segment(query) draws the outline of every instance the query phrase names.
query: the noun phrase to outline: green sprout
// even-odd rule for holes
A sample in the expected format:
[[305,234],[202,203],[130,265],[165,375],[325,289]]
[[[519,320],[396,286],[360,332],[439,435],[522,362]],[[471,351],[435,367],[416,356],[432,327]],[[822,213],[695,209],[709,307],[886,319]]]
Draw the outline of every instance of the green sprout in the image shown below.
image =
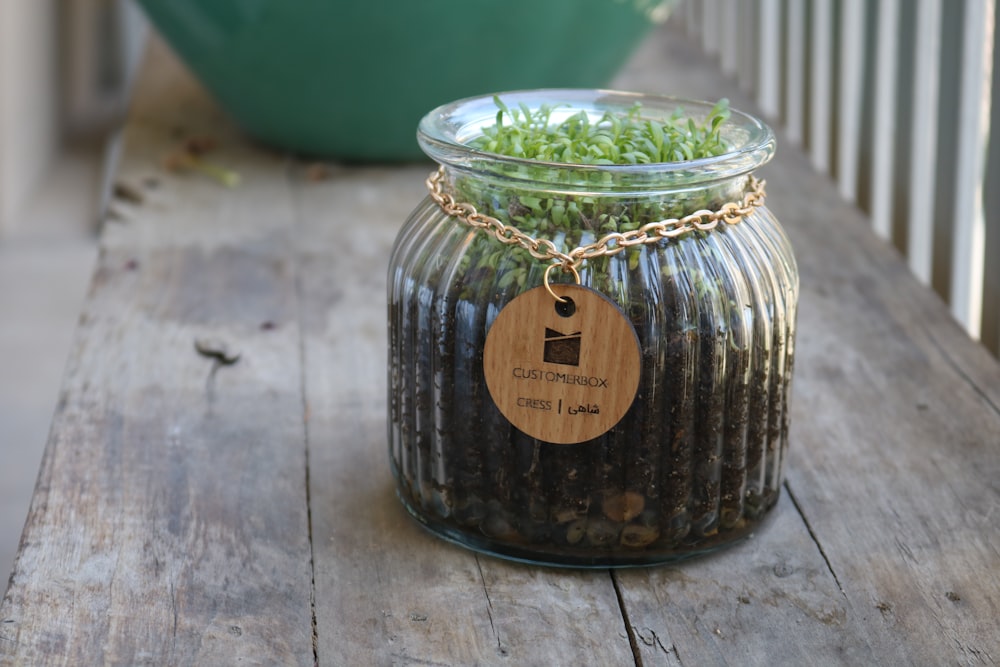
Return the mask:
[[728,100],[723,99],[715,105],[703,122],[685,116],[680,107],[665,121],[641,118],[641,105],[637,101],[626,114],[606,112],[595,122],[582,110],[557,123],[550,122],[555,107],[544,105],[534,110],[524,105],[510,109],[497,95],[493,99],[498,108],[495,125],[482,128],[482,134],[468,143],[472,148],[505,156],[568,164],[591,165],[645,164],[687,161],[724,154],[728,149],[719,131],[730,115]]
[[[510,107],[497,95],[493,98],[497,108],[495,123],[481,128],[481,133],[466,143],[474,150],[549,164],[536,167],[540,181],[551,163],[592,166],[633,165],[683,162],[722,155],[731,150],[722,133],[730,112],[728,100],[720,100],[703,119],[693,118],[678,107],[669,117],[647,118],[638,102],[625,112],[605,111],[600,117],[567,107],[542,105],[535,109],[523,104]],[[697,188],[638,198],[610,191],[603,195],[551,194],[497,185],[483,178],[459,176],[453,184],[457,200],[473,204],[478,210],[535,237],[549,239],[565,252],[589,243],[606,234],[631,232],[644,224],[670,218],[678,218],[699,209],[720,205],[728,199],[727,187]],[[525,250],[493,241],[466,257],[466,269],[475,266],[477,276],[484,271],[504,273],[498,277],[500,287],[525,286],[527,269],[532,260]],[[607,261],[591,261],[595,284],[608,282]],[[632,271],[638,266],[640,249],[630,248],[624,255]],[[530,180],[534,166],[514,167]],[[512,252],[517,261],[509,262]],[[600,174],[610,180],[610,174]]]

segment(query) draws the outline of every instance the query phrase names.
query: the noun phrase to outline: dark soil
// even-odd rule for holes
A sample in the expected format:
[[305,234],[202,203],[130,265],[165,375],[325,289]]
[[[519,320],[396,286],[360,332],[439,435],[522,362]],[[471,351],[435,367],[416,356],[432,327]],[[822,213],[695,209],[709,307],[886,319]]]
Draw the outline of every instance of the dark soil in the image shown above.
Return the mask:
[[[754,262],[772,261],[764,244],[752,250],[735,250],[732,238],[688,239],[686,248],[643,246],[629,269],[625,254],[612,260],[608,275],[628,271],[628,299],[616,299],[634,325],[642,351],[642,374],[636,401],[621,422],[603,436],[580,444],[560,445],[535,440],[510,425],[492,402],[483,376],[482,361],[486,333],[501,308],[523,290],[515,284],[499,289],[503,269],[453,272],[428,270],[423,277],[397,279],[390,302],[390,430],[392,462],[402,500],[421,521],[447,537],[479,549],[523,559],[575,565],[643,564],[683,557],[731,542],[753,531],[777,500],[788,433],[787,403],[794,304],[772,309],[767,304],[787,297],[789,276],[740,282],[710,261],[700,244],[715,244],[713,252],[751,272]],[[528,284],[540,282],[533,272]]]

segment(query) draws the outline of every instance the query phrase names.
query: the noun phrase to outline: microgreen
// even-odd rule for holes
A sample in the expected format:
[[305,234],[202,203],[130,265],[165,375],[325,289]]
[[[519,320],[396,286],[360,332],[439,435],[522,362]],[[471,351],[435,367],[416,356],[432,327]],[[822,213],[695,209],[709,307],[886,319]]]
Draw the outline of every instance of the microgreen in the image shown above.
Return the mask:
[[[592,167],[686,162],[721,155],[731,150],[722,133],[730,112],[727,99],[720,100],[704,118],[696,119],[679,107],[670,115],[645,116],[639,102],[624,112],[595,114],[565,106],[540,105],[535,108],[505,103],[499,96],[493,96],[497,110],[494,123],[481,128],[481,133],[467,142],[468,146],[478,151],[533,161]],[[586,194],[588,183],[580,183],[580,194],[523,189],[472,176],[459,176],[453,184],[458,200],[473,204],[478,210],[535,237],[549,239],[565,252],[606,234],[629,232],[648,222],[681,217],[696,210],[714,207],[730,199],[733,184],[722,184],[666,190],[661,194],[632,195],[603,188],[602,193]],[[476,246],[464,260],[465,266],[498,273],[499,286],[524,285],[531,258],[523,249],[485,240],[486,246]],[[595,280],[609,286],[608,257],[587,262]],[[517,165],[520,179],[545,178],[546,166]],[[640,251],[635,247],[622,254],[630,270],[636,269]],[[604,177],[606,186],[612,182],[610,173],[590,174],[585,178]]]
[[505,156],[568,164],[599,165],[644,164],[687,161],[721,155],[728,149],[721,135],[721,129],[730,113],[727,99],[720,100],[701,123],[686,115],[680,107],[666,120],[643,118],[641,105],[637,102],[624,114],[607,111],[595,121],[583,110],[567,116],[559,122],[552,122],[553,113],[558,107],[543,105],[534,110],[523,105],[511,108],[495,95],[494,102],[498,108],[495,124],[482,128],[482,134],[468,143],[472,148]]

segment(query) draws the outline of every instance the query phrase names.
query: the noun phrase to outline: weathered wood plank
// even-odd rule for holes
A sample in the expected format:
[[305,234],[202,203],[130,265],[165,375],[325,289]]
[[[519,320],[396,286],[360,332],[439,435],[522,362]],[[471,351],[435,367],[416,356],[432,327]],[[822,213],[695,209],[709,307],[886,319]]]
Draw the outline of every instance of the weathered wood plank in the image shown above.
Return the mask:
[[[896,252],[877,241],[866,218],[840,198],[833,183],[811,171],[808,157],[780,142],[778,157],[767,168],[769,205],[789,231],[803,273],[788,483],[815,544],[804,544],[787,500],[772,525],[759,532],[758,542],[675,568],[617,575],[635,634],[655,633],[657,641],[640,645],[644,661],[677,660],[691,664],[810,664],[990,664],[1000,657],[997,601],[1000,597],[1000,474],[1000,365],[961,331],[938,298],[918,284]],[[675,94],[717,98],[727,83],[681,34],[657,44]],[[781,553],[794,553],[803,565],[792,570],[810,579],[790,586],[799,603],[767,593],[773,584],[758,572]],[[751,611],[733,601],[732,593],[781,601],[750,622]],[[732,93],[734,105],[752,110],[752,102]],[[772,639],[770,646],[758,644],[761,635]],[[774,628],[794,628],[794,637]]]
[[850,601],[853,615],[865,620],[861,627],[881,662],[894,659],[911,664],[964,664],[979,656],[1000,657],[1000,637],[996,622],[1000,589],[1000,491],[995,483],[1000,475],[1000,369],[984,350],[972,346],[939,299],[920,287],[893,250],[874,242],[865,219],[807,176],[794,154],[775,165],[771,194],[779,216],[786,219],[804,276],[793,422],[796,434],[788,476],[803,512]]
[[424,532],[407,514],[393,492],[386,440],[386,261],[398,227],[425,194],[423,183],[431,165],[411,168],[335,170],[327,183],[299,182],[296,191],[301,220],[301,275],[310,461],[310,490],[316,576],[316,606],[320,664],[631,664],[632,654],[614,588],[606,571],[576,572],[529,567],[473,554]]
[[[793,502],[785,495],[775,510],[776,516],[751,540],[707,558],[687,561],[671,567],[615,572],[638,654],[644,665],[725,664],[864,664],[871,655],[866,644],[854,642],[856,619],[848,614],[848,603]],[[709,58],[700,56],[689,40],[666,28],[664,38],[650,42],[639,53],[619,79],[620,88],[661,91],[685,97],[713,99],[728,95],[736,107],[752,109],[752,105],[721,76]],[[795,627],[795,637],[783,636],[780,629]],[[794,149],[782,144],[778,156]],[[834,183],[824,181],[826,187],[836,193]]]
[[[306,471],[291,235],[293,218],[283,161],[251,149],[175,70],[151,78],[178,84],[152,90],[131,120],[120,178],[131,194],[116,204],[120,221],[109,222],[102,239],[101,256],[81,320],[18,558],[0,609],[0,664],[130,665],[153,664],[313,664],[310,567],[305,479]],[[202,176],[164,174],[158,163],[186,136],[211,136],[220,146],[209,158],[221,164],[239,164],[244,185],[231,191]],[[231,365],[196,352],[195,341],[228,346],[241,357]]]
[[[668,567],[626,571],[615,573],[644,665],[837,665],[876,664],[868,647],[851,639],[857,635],[857,622],[849,613],[848,604],[786,491],[764,528],[739,545],[709,556]],[[785,633],[794,627],[794,638]]]

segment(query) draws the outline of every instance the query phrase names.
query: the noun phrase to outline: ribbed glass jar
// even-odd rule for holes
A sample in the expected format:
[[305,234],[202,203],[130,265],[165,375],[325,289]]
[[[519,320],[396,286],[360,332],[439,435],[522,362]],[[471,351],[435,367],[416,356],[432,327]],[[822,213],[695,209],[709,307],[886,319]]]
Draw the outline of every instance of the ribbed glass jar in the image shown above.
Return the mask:
[[[614,301],[634,328],[642,354],[639,389],[623,419],[602,436],[577,444],[556,444],[535,439],[514,427],[495,406],[484,377],[483,358],[486,337],[499,312],[516,296],[541,284],[548,264],[447,214],[429,197],[416,208],[398,235],[389,268],[389,449],[399,497],[413,516],[435,533],[471,548],[519,560],[573,566],[618,566],[660,563],[711,550],[749,535],[778,500],[787,443],[798,276],[790,245],[777,220],[762,206],[734,224],[631,247],[619,254],[588,259],[579,266],[580,282]],[[730,150],[723,156],[678,163],[613,166],[563,165],[503,157],[469,148],[466,143],[497,118],[492,95],[455,102],[426,115],[417,133],[423,150],[444,167],[444,190],[507,224],[543,219],[522,232],[552,241],[565,250],[590,243],[610,229],[681,216],[743,199],[751,172],[771,158],[774,134],[756,118],[734,111],[722,130]],[[541,90],[503,94],[506,105],[555,106],[554,117],[584,110],[596,120],[607,110],[625,113],[638,101],[644,118],[667,118],[680,106],[686,115],[704,118],[712,106],[692,101],[603,91]]]

